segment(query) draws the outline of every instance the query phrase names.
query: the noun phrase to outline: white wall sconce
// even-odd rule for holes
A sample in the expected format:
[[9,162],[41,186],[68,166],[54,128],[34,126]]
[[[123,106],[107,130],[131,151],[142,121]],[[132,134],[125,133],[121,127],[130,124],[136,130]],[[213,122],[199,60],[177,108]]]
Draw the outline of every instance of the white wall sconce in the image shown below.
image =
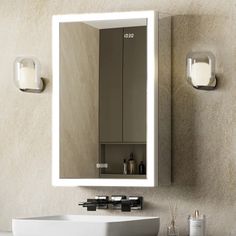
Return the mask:
[[217,84],[217,81],[215,73],[215,59],[214,55],[210,52],[189,52],[187,56],[187,79],[190,84],[195,88],[197,89],[208,90],[214,90]]
[[16,85],[21,91],[28,92],[41,93],[44,89],[44,82],[40,75],[40,64],[37,58],[29,57],[17,57],[14,63],[14,80],[16,84]]

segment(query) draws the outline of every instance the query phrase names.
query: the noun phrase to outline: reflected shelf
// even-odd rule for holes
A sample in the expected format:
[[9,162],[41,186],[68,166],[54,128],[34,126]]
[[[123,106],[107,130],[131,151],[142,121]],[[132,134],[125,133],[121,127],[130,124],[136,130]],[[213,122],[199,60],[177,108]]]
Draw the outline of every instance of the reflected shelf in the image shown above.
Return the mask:
[[126,144],[127,145],[139,145],[143,144],[141,145],[146,145],[146,142],[100,142],[101,145],[111,145],[115,144],[120,145]]
[[132,175],[126,174],[128,175],[122,174],[100,174],[99,177],[102,178],[117,179],[117,178],[120,179],[146,179],[146,175],[142,175],[136,174]]

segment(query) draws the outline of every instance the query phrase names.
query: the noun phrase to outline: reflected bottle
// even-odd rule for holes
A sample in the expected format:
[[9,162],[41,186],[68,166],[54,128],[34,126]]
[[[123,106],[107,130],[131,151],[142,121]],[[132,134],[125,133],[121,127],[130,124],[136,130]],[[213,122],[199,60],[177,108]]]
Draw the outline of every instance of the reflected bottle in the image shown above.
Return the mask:
[[130,155],[130,157],[128,163],[129,174],[132,174],[130,175],[135,174],[136,174],[136,161],[134,160],[134,156],[132,152]]
[[144,175],[145,173],[145,166],[143,161],[141,161],[139,165],[139,173],[140,175]]
[[124,159],[123,164],[123,174],[126,175],[128,174],[128,171],[127,168],[128,170],[127,165],[126,159]]

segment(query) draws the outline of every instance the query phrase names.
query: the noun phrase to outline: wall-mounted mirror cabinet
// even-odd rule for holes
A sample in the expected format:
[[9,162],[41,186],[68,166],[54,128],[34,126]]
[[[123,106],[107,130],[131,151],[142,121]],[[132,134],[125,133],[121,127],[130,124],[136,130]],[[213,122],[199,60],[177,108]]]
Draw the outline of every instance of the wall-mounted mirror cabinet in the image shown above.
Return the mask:
[[171,137],[170,123],[171,117],[170,97],[171,93],[171,18],[152,11],[137,12],[107,13],[53,16],[53,160],[52,165],[53,185],[58,186],[134,186],[147,187],[170,183]]

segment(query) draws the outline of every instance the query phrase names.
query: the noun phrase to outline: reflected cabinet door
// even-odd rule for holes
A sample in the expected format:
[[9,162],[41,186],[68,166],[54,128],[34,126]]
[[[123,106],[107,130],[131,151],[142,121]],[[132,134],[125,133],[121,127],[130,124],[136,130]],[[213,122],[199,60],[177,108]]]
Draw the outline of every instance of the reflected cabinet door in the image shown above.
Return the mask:
[[103,143],[115,142],[122,143],[122,75],[123,53],[123,28],[114,29],[104,29],[100,30],[100,50],[99,73],[99,102],[100,106],[99,111],[100,135],[100,142]]
[[146,31],[146,26],[142,26],[138,27],[129,27],[124,29],[124,56],[123,71],[123,142],[132,143],[146,143],[146,94],[147,72],[146,66],[147,64],[146,53],[147,55],[147,45],[146,40],[147,36]]
[[147,62],[146,58],[147,50],[147,44],[146,40],[147,36],[146,31],[146,26],[140,26],[138,27],[134,27],[107,29],[100,30],[100,53],[99,70],[100,68],[99,89],[100,107],[99,112],[100,122],[100,143],[146,143],[146,91],[147,73],[146,66]]

